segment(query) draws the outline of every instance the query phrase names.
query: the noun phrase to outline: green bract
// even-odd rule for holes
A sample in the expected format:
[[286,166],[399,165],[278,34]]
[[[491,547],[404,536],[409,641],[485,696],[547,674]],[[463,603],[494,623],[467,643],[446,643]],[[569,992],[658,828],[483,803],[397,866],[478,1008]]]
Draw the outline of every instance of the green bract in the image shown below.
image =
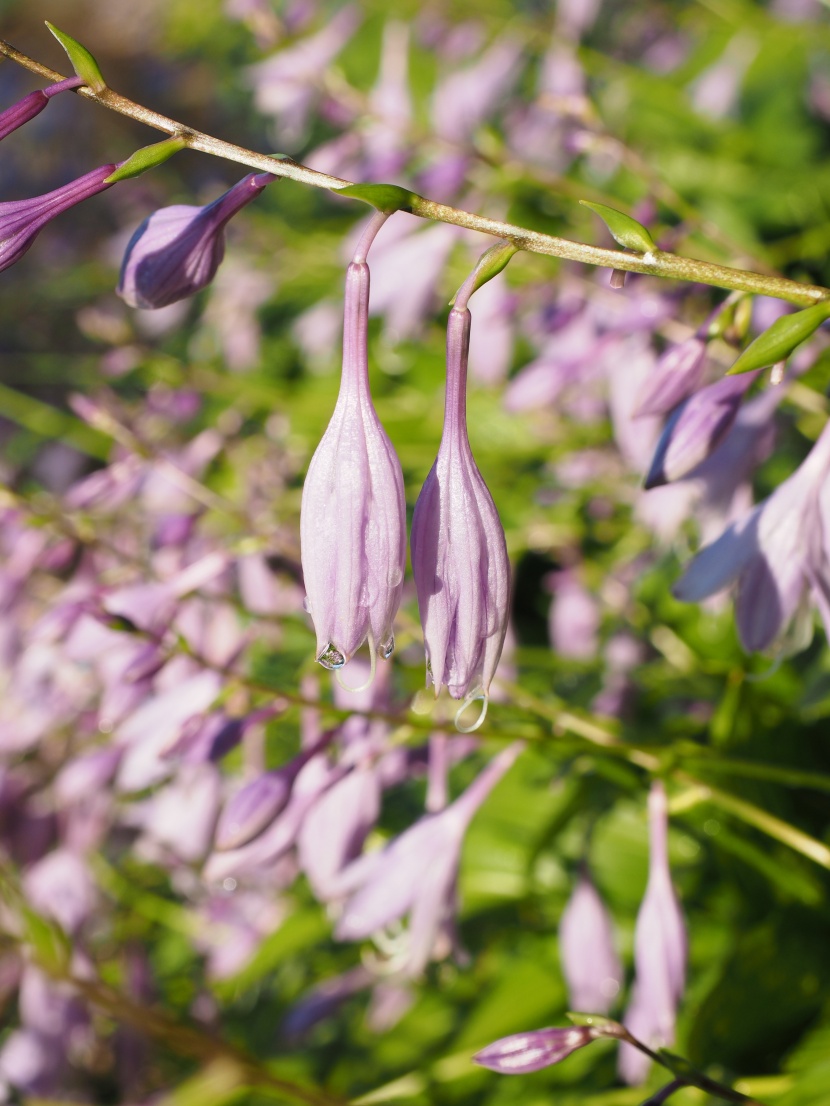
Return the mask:
[[657,248],[655,243],[647,229],[631,217],[617,210],[602,204],[580,199],[580,204],[593,210],[605,223],[615,240],[624,247],[643,253],[651,252]]
[[814,333],[820,325],[830,317],[830,299],[777,320],[744,351],[729,370],[727,375],[735,375],[769,366],[785,359],[802,343]]
[[413,202],[417,198],[414,193],[397,185],[387,184],[357,184],[334,190],[339,194],[358,199],[370,204],[380,211],[390,213],[398,210],[411,211]]
[[96,60],[88,50],[76,40],[66,33],[61,31],[48,21],[45,21],[48,28],[65,50],[76,73],[92,91],[99,93],[105,90],[107,86]]
[[187,140],[181,136],[174,136],[160,142],[144,147],[136,151],[125,161],[107,179],[106,183],[115,183],[119,181],[135,177],[162,164],[187,145]]
[[[471,295],[503,270],[514,255],[518,252],[518,248],[509,242],[500,242],[487,250],[481,255],[473,272],[473,283],[469,294]],[[456,296],[450,302],[450,307],[455,304]]]

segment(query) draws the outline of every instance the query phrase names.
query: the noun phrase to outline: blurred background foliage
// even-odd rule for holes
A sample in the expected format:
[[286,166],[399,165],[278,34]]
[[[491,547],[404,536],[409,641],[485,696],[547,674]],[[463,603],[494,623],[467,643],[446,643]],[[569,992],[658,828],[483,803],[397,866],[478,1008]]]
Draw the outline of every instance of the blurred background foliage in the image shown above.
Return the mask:
[[[124,987],[124,949],[147,950],[154,1001],[178,1021],[200,1020],[286,1078],[362,1101],[635,1106],[647,1091],[618,1085],[611,1048],[600,1043],[535,1076],[504,1078],[472,1067],[470,1053],[499,1035],[563,1021],[568,999],[557,956],[557,923],[584,858],[615,920],[626,965],[647,865],[644,749],[671,783],[671,860],[691,936],[690,984],[681,1008],[677,1050],[714,1074],[778,1106],[818,1106],[830,1100],[830,874],[828,870],[830,663],[822,633],[804,653],[777,661],[742,654],[729,605],[706,610],[674,601],[669,588],[697,540],[693,519],[665,541],[636,516],[640,478],[612,458],[608,415],[582,420],[547,405],[516,414],[504,408],[504,388],[538,352],[521,324],[565,295],[609,297],[606,275],[519,253],[502,280],[519,304],[506,383],[472,382],[470,431],[474,451],[502,516],[515,574],[513,674],[481,735],[487,752],[518,736],[529,748],[477,817],[462,854],[460,930],[468,961],[433,965],[402,1019],[384,1032],[371,1028],[365,992],[352,996],[297,1043],[282,1029],[287,1012],[312,986],[360,963],[360,949],[333,941],[330,923],[302,880],[285,893],[282,923],[235,976],[207,980],[188,908],[166,872],[109,842],[95,871],[111,910],[91,953],[104,981]],[[519,42],[525,63],[512,93],[469,137],[467,187],[461,206],[551,233],[607,246],[606,232],[576,200],[585,197],[637,212],[667,249],[829,285],[830,18],[821,3],[735,0],[605,0],[574,51],[588,84],[576,111],[585,125],[574,156],[521,158],[509,141],[517,111],[535,99],[538,70],[557,24],[554,5],[528,1],[360,3],[361,23],[325,76],[324,104],[291,149],[252,101],[250,66],[330,19],[334,6],[194,0],[0,0],[1,37],[65,73],[66,61],[41,24],[47,18],[86,43],[116,90],[198,128],[261,151],[279,150],[310,164],[323,144],[363,123],[388,19],[410,21],[411,157],[396,179],[409,185],[434,154],[431,91],[452,62],[435,42],[466,30],[476,53],[497,39]],[[302,475],[337,395],[338,338],[326,339],[323,315],[310,325],[319,342],[298,339],[298,320],[320,303],[336,308],[342,293],[345,244],[365,209],[319,190],[278,182],[234,222],[218,284],[192,301],[154,315],[127,309],[113,293],[122,248],[140,220],[165,203],[205,203],[242,175],[236,167],[188,151],[153,173],[113,189],[48,227],[23,262],[0,276],[0,429],[3,482],[48,515],[65,488],[111,456],[110,439],[73,413],[71,395],[103,396],[127,425],[152,403],[163,414],[143,426],[150,452],[179,448],[206,427],[218,428],[224,443],[203,480],[240,514],[208,509],[204,525],[222,542],[239,549],[252,513],[282,543],[271,567],[291,578]],[[410,508],[433,459],[441,429],[445,305],[487,240],[472,234],[454,241],[422,326],[402,339],[374,319],[370,355],[377,408],[401,456]],[[154,139],[146,128],[66,95],[1,148],[0,193],[5,201],[40,193]],[[148,1045],[141,1086],[172,1105],[273,1101],[211,1055],[195,1059],[169,1041]],[[783,408],[777,450],[756,477],[760,496],[791,472],[824,422],[830,361],[821,355]],[[560,657],[548,645],[549,573],[576,566],[599,608],[599,650],[584,660]],[[298,693],[314,647],[301,611],[251,653],[250,673],[262,688]],[[616,745],[560,720],[590,711],[607,675],[606,646],[625,633],[638,645],[624,711],[603,723]],[[655,349],[696,326],[725,294],[632,280],[629,291],[671,301]],[[424,681],[413,594],[407,593],[394,675],[396,700],[407,703]],[[382,840],[414,821],[423,803],[423,784],[409,783],[388,794],[378,832]],[[279,764],[298,747],[298,709],[268,726],[266,763]],[[609,464],[581,484],[563,482],[563,465],[578,450],[607,455]],[[10,103],[39,83],[9,62],[0,65],[0,103]],[[88,1079],[85,1102],[124,1102],[105,1065]],[[278,495],[254,508],[246,502],[251,476],[266,491],[271,462],[279,464]],[[165,396],[194,391],[202,403],[188,419],[164,414]],[[453,770],[454,794],[475,775],[466,761]],[[683,1106],[704,1102],[702,1093],[683,1090],[672,1100]],[[731,66],[719,84],[711,74],[725,57]]]

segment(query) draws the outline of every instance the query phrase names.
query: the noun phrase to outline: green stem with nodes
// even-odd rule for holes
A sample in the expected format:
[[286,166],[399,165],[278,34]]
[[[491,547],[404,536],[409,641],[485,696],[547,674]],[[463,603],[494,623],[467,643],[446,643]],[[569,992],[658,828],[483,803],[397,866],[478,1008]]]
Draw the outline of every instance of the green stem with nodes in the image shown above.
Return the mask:
[[[410,193],[412,213],[419,217],[447,223],[506,239],[518,249],[616,270],[704,284],[726,289],[774,297],[802,306],[808,306],[830,298],[830,289],[801,283],[783,278],[709,263],[656,250],[645,254],[630,253],[591,246],[481,216]],[[288,158],[270,157],[201,132],[136,103],[108,88],[96,92],[85,85],[74,91],[92,101],[182,140],[184,146],[288,179],[337,192],[354,186],[347,180],[315,171]],[[0,39],[0,54],[53,83],[64,80],[63,75],[31,58]]]

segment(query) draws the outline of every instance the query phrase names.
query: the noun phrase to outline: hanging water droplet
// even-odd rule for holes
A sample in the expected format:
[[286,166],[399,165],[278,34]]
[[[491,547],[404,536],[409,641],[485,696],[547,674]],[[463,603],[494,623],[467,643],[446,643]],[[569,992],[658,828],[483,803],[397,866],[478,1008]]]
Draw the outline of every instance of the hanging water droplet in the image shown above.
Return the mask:
[[328,670],[337,670],[343,667],[346,662],[346,658],[333,644],[329,643],[317,658],[318,663]]
[[382,643],[379,648],[379,652],[382,659],[387,660],[393,653],[395,646],[395,640],[393,634],[386,643]]

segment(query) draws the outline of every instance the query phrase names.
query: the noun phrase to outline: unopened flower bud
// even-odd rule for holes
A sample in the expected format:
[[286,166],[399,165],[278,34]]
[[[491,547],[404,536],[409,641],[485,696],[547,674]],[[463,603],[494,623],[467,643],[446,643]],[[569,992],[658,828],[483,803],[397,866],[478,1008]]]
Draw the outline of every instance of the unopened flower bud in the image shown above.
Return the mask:
[[454,698],[466,700],[457,717],[468,703],[483,698],[483,708],[474,728],[484,719],[491,682],[501,654],[507,625],[510,587],[510,573],[504,533],[495,505],[473,458],[466,427],[466,379],[471,317],[460,292],[455,306],[450,313],[447,334],[447,384],[443,434],[436,461],[423,486],[414,511],[411,536],[412,563],[427,654],[428,674],[438,691],[445,683]]
[[583,1026],[545,1028],[512,1035],[499,1039],[474,1055],[474,1062],[502,1074],[522,1074],[534,1072],[559,1062],[595,1039],[595,1035],[589,1027]]
[[[340,670],[368,638],[371,652],[388,659],[394,647],[393,620],[400,602],[406,558],[406,525],[403,480],[399,459],[377,416],[368,387],[367,332],[370,273],[363,257],[368,246],[361,245],[348,269],[346,283],[343,362],[340,390],[332,418],[309,466],[303,492],[301,510],[301,553],[308,608],[317,634],[317,660],[327,669]],[[370,240],[379,224],[369,226]]]
[[60,92],[80,86],[84,82],[78,77],[73,77],[57,83],[43,90],[37,90],[27,95],[0,114],[0,141],[8,135],[38,115],[47,105],[52,97]]
[[193,295],[211,282],[224,256],[225,244],[224,227],[235,214],[259,195],[265,186],[274,179],[273,175],[265,173],[248,175],[212,203],[205,206],[175,205],[157,210],[139,226],[128,244],[122,264],[117,292],[130,306],[147,309],[161,308]]
[[671,415],[658,442],[645,483],[645,488],[650,489],[681,479],[709,457],[723,440],[735,421],[745,394],[758,372],[735,376],[727,376],[695,393]]
[[19,261],[29,248],[43,226],[58,215],[86,199],[110,187],[106,180],[115,169],[115,165],[109,164],[96,169],[62,187],[43,195],[23,200],[0,203],[0,272]]

